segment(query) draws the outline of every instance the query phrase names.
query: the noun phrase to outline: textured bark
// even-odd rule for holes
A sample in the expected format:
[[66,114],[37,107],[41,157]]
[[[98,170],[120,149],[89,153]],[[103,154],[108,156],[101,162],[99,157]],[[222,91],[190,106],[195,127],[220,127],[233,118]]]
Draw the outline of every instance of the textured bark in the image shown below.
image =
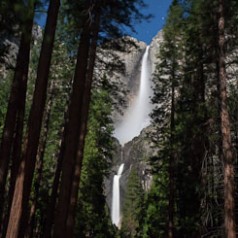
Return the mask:
[[83,100],[83,96],[86,78],[90,40],[90,35],[89,18],[83,29],[80,40],[78,51],[77,61],[74,78],[73,85],[73,89],[71,97],[71,101],[69,107],[69,119],[66,128],[64,142],[63,146],[64,146],[63,152],[62,171],[61,180],[58,203],[56,209],[55,219],[55,223],[53,235],[56,238],[65,237],[66,229],[66,224],[69,208],[72,181],[78,142],[80,125],[79,124],[80,119]]
[[52,0],[50,2],[47,19],[44,37],[42,45],[37,73],[37,77],[33,99],[33,103],[31,109],[28,124],[28,130],[26,140],[24,144],[23,154],[18,173],[15,186],[9,221],[6,237],[23,237],[28,219],[28,205],[35,166],[37,152],[40,135],[42,120],[45,104],[49,71],[52,52],[58,12],[60,4],[60,0]]
[[64,148],[62,145],[64,144],[64,131],[63,134],[60,144],[60,151],[57,157],[55,158],[58,158],[57,165],[55,173],[54,178],[50,200],[47,211],[46,223],[43,232],[43,237],[45,238],[49,238],[53,235],[51,235],[53,222],[56,204],[58,193],[58,191],[62,169],[63,154]]
[[87,130],[87,125],[91,95],[91,90],[93,78],[94,68],[96,56],[96,52],[98,36],[99,29],[100,23],[100,12],[101,11],[97,10],[95,16],[95,22],[93,26],[93,37],[92,42],[90,48],[88,68],[86,80],[83,100],[83,104],[81,113],[80,124],[79,140],[75,164],[73,179],[71,191],[70,201],[70,205],[68,213],[66,228],[66,237],[73,237],[74,228],[75,224],[75,219],[79,188],[81,171],[82,167],[84,148],[85,139]]
[[58,159],[55,173],[53,182],[51,195],[50,197],[50,201],[48,205],[47,211],[47,215],[45,225],[43,229],[43,237],[46,238],[50,238],[51,236],[53,222],[57,198],[58,196],[58,191],[62,169],[63,156],[64,152],[64,146],[65,130],[68,119],[68,109],[69,97],[66,104],[67,105],[64,114],[64,122],[62,126],[62,129],[59,134],[59,138],[61,138],[57,155],[56,154],[55,159]]
[[53,99],[54,93],[53,95],[54,87],[54,83],[52,80],[49,90],[49,97],[44,115],[44,121],[43,125],[41,138],[40,141],[37,155],[36,168],[36,176],[34,186],[35,191],[34,192],[34,198],[32,202],[30,212],[28,226],[27,231],[25,237],[26,238],[34,237],[34,235],[33,235],[36,219],[36,211],[39,206],[38,199],[39,199],[41,180],[42,182],[42,175],[44,162],[43,159],[44,157],[47,140],[49,129],[50,118],[52,106],[53,104]]
[[[0,224],[2,224],[1,219],[3,214],[2,213],[4,204],[4,200],[6,179],[8,172],[9,164],[11,156],[11,152],[13,148],[14,135],[14,131],[16,127],[16,134],[15,139],[20,140],[16,142],[21,145],[21,141],[22,127],[20,122],[17,118],[24,116],[25,106],[26,91],[28,74],[29,62],[31,40],[31,36],[33,24],[34,10],[34,5],[29,6],[29,11],[30,17],[25,24],[25,26],[21,38],[18,56],[17,59],[16,67],[12,85],[8,106],[1,143],[0,156]],[[12,157],[13,159],[12,166],[16,166],[16,157]]]
[[[12,157],[11,155],[13,162],[12,160],[10,179],[10,183],[8,193],[7,207],[7,211],[4,215],[3,226],[2,236],[5,237],[7,229],[10,214],[10,210],[12,202],[15,185],[17,174],[19,168],[21,156],[22,146],[22,142],[24,125],[25,105],[26,87],[25,86],[21,87],[20,92],[20,96],[19,105],[18,109],[15,133],[13,146]],[[22,88],[25,87],[25,89]]]
[[233,154],[232,149],[231,136],[230,121],[227,106],[227,91],[226,86],[227,82],[227,78],[225,66],[225,28],[224,5],[225,5],[224,0],[219,0],[219,8],[218,31],[218,45],[219,49],[218,53],[219,61],[219,90],[220,112],[220,125],[222,145],[222,153],[221,158],[223,158],[224,170],[224,217],[225,233],[227,238],[236,238],[235,216],[234,211],[235,211],[234,192],[235,185],[234,176]]

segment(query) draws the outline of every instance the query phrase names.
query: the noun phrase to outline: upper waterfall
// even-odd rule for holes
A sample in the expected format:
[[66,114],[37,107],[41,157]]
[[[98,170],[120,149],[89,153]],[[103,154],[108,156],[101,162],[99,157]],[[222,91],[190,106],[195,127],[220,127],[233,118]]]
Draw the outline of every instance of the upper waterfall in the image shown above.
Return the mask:
[[130,141],[135,137],[139,135],[142,129],[149,125],[150,121],[149,113],[151,112],[152,108],[150,101],[150,96],[152,95],[151,82],[151,67],[149,59],[149,46],[147,46],[144,54],[142,59],[141,70],[140,83],[139,90],[134,100],[131,104],[127,109],[125,113],[121,122],[115,126],[115,130],[114,135],[119,140],[122,145]]

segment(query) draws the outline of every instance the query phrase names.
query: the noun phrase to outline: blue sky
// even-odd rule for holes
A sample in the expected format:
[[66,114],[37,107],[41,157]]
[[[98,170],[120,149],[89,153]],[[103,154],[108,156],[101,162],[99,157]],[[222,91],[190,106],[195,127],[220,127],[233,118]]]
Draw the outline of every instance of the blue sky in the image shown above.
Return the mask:
[[154,36],[156,35],[159,30],[161,30],[165,22],[165,21],[169,7],[172,2],[172,0],[144,0],[144,1],[148,6],[148,8],[144,9],[142,9],[143,12],[147,14],[152,14],[155,16],[148,22],[144,22],[135,26],[135,28],[137,32],[137,34],[132,34],[132,36],[136,38],[149,44]]
[[[141,41],[143,41],[149,44],[154,36],[158,33],[159,30],[161,30],[165,22],[167,12],[172,1],[173,0],[144,0],[144,1],[148,6],[147,8],[143,9],[141,9],[142,12],[146,14],[151,14],[154,16],[153,17],[149,22],[145,21],[139,24],[135,25],[135,29],[137,32],[137,34],[133,33],[131,33],[131,35]],[[45,15],[42,15],[36,20],[42,27],[45,23]]]

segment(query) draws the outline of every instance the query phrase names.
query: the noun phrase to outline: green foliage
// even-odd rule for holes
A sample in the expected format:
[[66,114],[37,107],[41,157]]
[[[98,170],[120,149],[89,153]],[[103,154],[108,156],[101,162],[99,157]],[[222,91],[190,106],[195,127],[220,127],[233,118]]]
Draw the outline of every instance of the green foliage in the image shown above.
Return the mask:
[[130,171],[130,175],[129,175],[126,189],[123,207],[122,212],[121,236],[122,237],[141,237],[142,233],[142,222],[144,214],[144,203],[143,199],[144,195],[144,191],[143,191],[140,178],[136,169],[136,168],[132,167]]
[[[152,115],[157,131],[156,140],[159,151],[159,155],[157,159],[155,158],[152,165],[158,176],[165,176],[167,182],[164,186],[168,187],[170,179],[168,172],[171,154],[175,160],[172,175],[175,180],[174,195],[175,193],[174,230],[177,237],[195,237],[200,236],[203,225],[201,209],[201,201],[206,201],[208,188],[205,182],[208,179],[207,174],[203,177],[204,163],[207,163],[214,152],[209,146],[211,145],[211,139],[209,133],[212,129],[208,125],[209,118],[214,116],[209,103],[213,94],[207,93],[211,98],[205,98],[207,88],[211,82],[207,79],[214,77],[213,68],[209,65],[213,59],[214,55],[214,48],[211,50],[211,45],[215,40],[213,35],[205,36],[205,31],[210,31],[209,25],[215,23],[214,19],[208,18],[206,22],[204,16],[205,12],[201,10],[204,6],[204,1],[194,1],[184,1],[182,4],[178,1],[174,1],[170,9],[164,31],[164,41],[161,45],[158,64],[157,66],[154,80],[155,84],[155,94],[153,101],[156,106]],[[156,235],[159,237],[166,237],[167,224],[161,229],[165,233]],[[168,201],[170,194],[164,191],[164,199]],[[168,166],[162,167],[165,173],[161,174],[161,164],[167,164]],[[174,104],[172,108],[173,92],[175,93]],[[166,214],[164,218],[165,223],[169,220]],[[216,195],[213,190],[214,198]]]
[[[114,86],[108,83],[106,77],[95,83],[91,102],[87,136],[85,144],[83,165],[79,195],[76,236],[81,237],[103,238],[124,237],[162,238],[167,237],[168,223],[168,211],[170,194],[169,187],[171,179],[170,173],[171,157],[174,156],[173,177],[175,181],[174,228],[176,237],[199,237],[203,236],[218,237],[223,233],[223,207],[222,163],[219,159],[221,145],[218,128],[217,77],[217,11],[218,1],[192,0],[173,0],[163,32],[164,40],[161,45],[154,77],[154,93],[153,102],[155,106],[152,116],[156,131],[153,138],[159,152],[157,156],[151,158],[153,181],[150,191],[144,195],[136,168],[132,168],[128,179],[127,190],[123,210],[123,219],[120,233],[112,226],[104,192],[104,180],[110,170],[113,147],[112,132],[113,128],[111,117],[113,102],[112,97],[116,94]],[[58,31],[51,67],[50,85],[53,87],[48,91],[48,101],[53,100],[45,153],[43,174],[37,208],[35,226],[40,234],[44,223],[55,168],[59,142],[62,137],[62,128],[65,123],[65,112],[69,103],[68,100],[71,89],[71,81],[77,46],[88,11],[101,10],[101,18],[98,45],[111,49],[115,46],[111,40],[123,36],[126,28],[134,30],[133,24],[146,18],[139,9],[146,6],[142,0],[106,1],[70,0],[62,2]],[[27,4],[35,2],[38,8],[45,1],[2,0],[0,4],[0,38],[21,33],[29,16]],[[238,4],[236,0],[225,1],[226,35],[226,50],[232,56],[227,58],[227,70],[237,69],[237,57],[235,53],[237,46]],[[228,104],[232,127],[232,137],[237,163],[238,143],[238,102],[236,70],[228,75],[233,79],[229,92]],[[31,60],[25,118],[27,119],[34,87],[39,56],[40,42],[36,42],[31,51]],[[8,72],[7,78],[0,81],[0,133],[2,133],[10,88],[12,72]],[[0,58],[7,50],[0,45]],[[115,60],[111,65],[115,68]]]
[[72,55],[76,55],[76,46],[80,38],[80,34],[83,26],[87,17],[88,12],[99,11],[101,15],[100,28],[98,40],[98,45],[102,46],[102,45],[106,46],[106,42],[116,39],[128,34],[127,29],[135,32],[134,28],[134,24],[150,18],[150,15],[145,15],[139,10],[142,8],[147,7],[143,0],[136,0],[114,1],[103,1],[83,0],[77,1],[71,0],[69,1],[63,1],[62,4],[61,11],[62,13],[60,21],[63,28],[63,36],[62,41],[67,42],[67,46],[69,51]]
[[[49,128],[47,136],[46,147],[44,152],[43,173],[40,183],[40,191],[37,200],[37,213],[35,223],[35,227],[38,227],[38,232],[42,232],[44,222],[46,218],[48,205],[51,193],[55,170],[57,163],[57,156],[59,152],[59,143],[62,138],[62,129],[64,126],[68,100],[71,88],[71,81],[73,69],[73,63],[68,55],[66,47],[63,43],[56,41],[53,52],[51,63],[50,75],[48,91],[47,106],[51,100],[50,117],[47,127]],[[31,54],[31,59],[27,98],[26,121],[29,114],[35,82],[37,66],[39,55],[40,44],[41,38],[33,46]],[[34,179],[34,184],[39,182]],[[44,127],[41,133],[44,133],[45,128]]]
[[20,23],[22,23],[23,19],[27,16],[26,5],[24,1],[20,0],[16,0],[10,1],[6,0],[2,0],[0,4],[0,27],[1,31],[0,36],[3,34],[11,34],[16,33],[16,25]]
[[12,77],[13,76],[12,71],[8,71],[7,74],[6,78],[4,80],[0,80],[0,99],[1,103],[0,112],[0,135],[2,135],[3,125],[4,127],[5,116],[7,111],[8,101],[7,101],[9,97],[11,81]]
[[166,165],[162,165],[160,171],[156,174],[153,177],[153,181],[149,192],[146,194],[145,199],[145,208],[146,208],[145,212],[146,214],[144,219],[143,230],[143,238],[159,238],[166,237],[167,231],[167,219],[168,209],[167,211],[168,205],[168,174],[166,171]]
[[93,90],[92,100],[91,102],[88,129],[85,145],[83,167],[81,177],[78,208],[76,231],[76,235],[80,237],[94,237],[98,238],[109,237],[114,237],[114,231],[110,219],[108,208],[106,202],[104,191],[104,178],[108,175],[110,167],[113,149],[112,130],[113,130],[111,117],[112,107],[112,102],[109,93],[109,85],[106,78],[104,78],[100,87]]
[[[160,47],[160,51],[154,79],[155,91],[153,102],[155,106],[152,116],[157,131],[153,136],[159,150],[158,156],[151,159],[153,169],[159,179],[165,178],[164,185],[168,187],[170,179],[169,174],[169,163],[172,151],[176,158],[173,170],[173,174],[175,181],[175,214],[174,227],[175,237],[201,237],[202,235],[212,237],[220,237],[223,233],[222,226],[223,220],[222,216],[223,192],[223,166],[220,160],[221,147],[219,129],[219,107],[217,95],[218,59],[217,39],[218,33],[217,17],[218,1],[208,1],[198,0],[178,1],[174,0],[171,6],[163,33],[164,40]],[[237,96],[236,72],[233,68],[236,64],[237,55],[231,54],[238,45],[233,40],[238,31],[234,28],[234,24],[237,20],[237,2],[233,1],[225,2],[226,37],[227,51],[231,55],[227,59],[227,71],[232,79],[232,85],[229,89],[229,107],[232,124],[233,143],[237,151]],[[168,219],[166,212],[164,212],[164,225],[161,229],[156,225],[150,227],[150,222],[145,223],[145,232],[157,228],[164,233],[151,234],[147,237],[166,237],[166,223]],[[168,207],[169,194],[160,187],[157,178],[153,186],[158,187],[158,193],[162,193],[165,202],[164,207]],[[161,203],[157,201],[150,201],[151,211],[156,211],[156,206]],[[176,95],[174,109],[172,105],[173,89]],[[159,224],[159,216],[156,223]],[[172,120],[174,114],[174,123]]]

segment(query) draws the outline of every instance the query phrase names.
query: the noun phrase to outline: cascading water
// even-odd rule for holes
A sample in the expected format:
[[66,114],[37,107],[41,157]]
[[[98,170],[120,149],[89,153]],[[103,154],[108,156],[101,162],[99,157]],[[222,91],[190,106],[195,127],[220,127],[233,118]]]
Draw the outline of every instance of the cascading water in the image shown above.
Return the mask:
[[124,168],[124,164],[121,164],[118,170],[117,175],[114,175],[113,184],[112,202],[112,210],[111,215],[112,223],[116,225],[119,229],[120,225],[121,216],[120,211],[120,178]]
[[[115,125],[115,129],[114,133],[115,137],[119,140],[122,146],[127,142],[133,139],[134,137],[139,135],[142,129],[149,125],[149,114],[152,110],[152,106],[150,102],[150,97],[152,94],[151,83],[150,81],[151,71],[149,59],[149,47],[148,45],[142,59],[141,73],[140,82],[140,87],[138,93],[135,98],[134,102],[131,105],[127,110],[124,116],[122,121],[119,125]],[[120,229],[121,216],[120,211],[120,178],[124,168],[124,164],[120,165],[117,175],[114,175],[113,183],[112,206],[111,216],[113,225],[114,223]]]
[[142,59],[141,75],[140,80],[140,88],[135,100],[132,104],[127,110],[121,123],[115,126],[115,130],[114,135],[120,142],[123,146],[127,142],[133,139],[134,137],[139,135],[142,129],[149,125],[149,113],[151,112],[152,106],[150,102],[150,97],[152,93],[150,78],[151,74],[150,64],[148,54],[149,56],[149,47],[148,45]]

